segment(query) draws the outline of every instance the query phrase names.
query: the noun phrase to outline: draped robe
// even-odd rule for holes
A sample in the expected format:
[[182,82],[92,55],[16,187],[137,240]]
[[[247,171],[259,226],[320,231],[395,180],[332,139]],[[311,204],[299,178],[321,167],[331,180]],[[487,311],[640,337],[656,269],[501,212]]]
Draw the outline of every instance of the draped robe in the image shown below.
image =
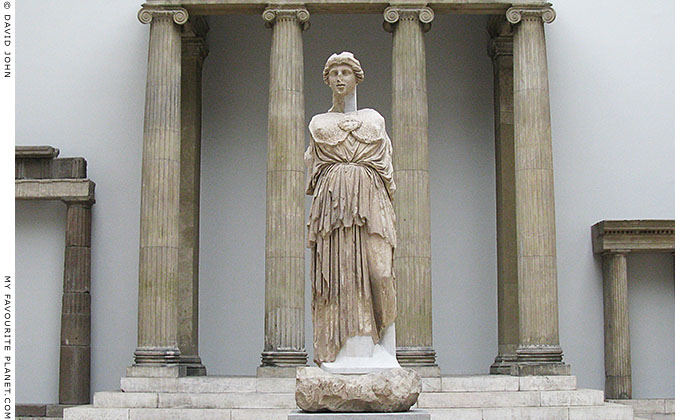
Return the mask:
[[378,343],[383,330],[396,320],[395,282],[391,257],[389,278],[375,279],[371,272],[371,263],[367,259],[367,249],[374,244],[369,235],[378,235],[394,250],[396,245],[395,216],[391,200],[396,187],[393,179],[392,146],[385,129],[385,119],[376,111],[369,108],[349,113],[330,112],[314,116],[309,125],[311,140],[305,155],[308,172],[307,194],[314,196],[308,223],[308,247],[312,249],[312,313],[314,332],[314,359],[317,364],[334,361],[340,349],[348,338],[355,336],[371,336],[374,343]]

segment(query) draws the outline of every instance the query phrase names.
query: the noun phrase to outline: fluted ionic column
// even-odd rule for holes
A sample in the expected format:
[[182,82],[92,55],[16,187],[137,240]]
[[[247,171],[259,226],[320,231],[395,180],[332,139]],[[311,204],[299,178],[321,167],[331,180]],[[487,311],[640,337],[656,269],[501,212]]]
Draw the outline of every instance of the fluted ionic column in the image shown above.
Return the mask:
[[494,16],[490,18],[488,28],[491,38],[488,51],[493,63],[494,75],[494,103],[496,182],[497,262],[498,332],[498,354],[490,368],[490,372],[496,374],[509,374],[517,359],[516,351],[519,340],[517,280],[517,239],[515,227],[516,218],[515,199],[515,170],[513,100],[513,37],[511,24],[502,16]]
[[434,16],[432,9],[424,6],[390,6],[384,12],[384,28],[393,34],[392,69],[392,134],[394,173],[397,189],[393,204],[397,218],[397,247],[394,254],[394,263],[397,286],[398,313],[396,323],[397,358],[401,365],[411,367],[436,367],[432,338],[432,314],[429,175],[428,132],[428,107],[427,102],[425,49],[423,32],[427,31]]
[[178,268],[179,277],[178,290],[178,342],[181,355],[181,363],[187,367],[187,375],[192,376],[206,375],[206,369],[201,362],[198,351],[198,337],[199,243],[200,160],[201,150],[201,108],[202,66],[208,50],[204,37],[209,29],[204,17],[194,16],[182,26],[181,104],[181,140],[180,173],[180,242]]
[[[308,23],[309,12],[302,7],[274,8],[269,6],[262,15],[268,27],[272,27],[272,43],[270,61],[270,71],[266,189],[265,316],[264,345],[261,367],[257,373],[269,375],[279,374],[274,368],[289,368],[306,365],[307,359],[304,336],[305,250],[304,166],[302,157],[305,146],[304,98],[303,91],[303,50],[302,31]],[[295,374],[288,369],[284,371]]]
[[180,363],[180,354],[178,338],[178,288],[180,185],[180,140],[181,41],[180,26],[189,19],[186,10],[179,8],[143,8],[138,15],[140,22],[150,24],[150,28],[143,143],[140,237],[138,323],[138,342],[135,354],[135,366],[147,366],[174,365]]
[[93,201],[89,202],[67,202],[67,217],[65,241],[64,270],[61,328],[59,396],[59,403],[74,405],[90,403],[90,349],[91,305],[90,292],[91,253],[91,208]]
[[514,24],[514,94],[516,214],[518,282],[519,345],[516,351],[519,366],[514,366],[514,374],[569,374],[569,367],[562,363],[563,354],[559,342],[555,219],[552,152],[548,79],[544,23],[550,23],[556,18],[552,8],[547,6],[522,6],[509,8],[506,15],[509,22]]
[[627,276],[627,260],[625,252],[603,253],[604,301],[605,341],[605,399],[630,399],[632,395],[630,340]]

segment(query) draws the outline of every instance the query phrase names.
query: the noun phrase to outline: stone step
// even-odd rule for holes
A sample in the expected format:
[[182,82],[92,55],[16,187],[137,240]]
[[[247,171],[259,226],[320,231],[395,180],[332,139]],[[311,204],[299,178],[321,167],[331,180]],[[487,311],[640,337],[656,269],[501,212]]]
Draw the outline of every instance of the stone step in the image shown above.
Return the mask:
[[516,407],[482,408],[436,409],[427,409],[431,414],[431,420],[557,420],[633,420],[633,413],[625,407],[611,404],[605,404],[600,406],[590,407]]
[[20,416],[13,418],[16,420],[63,420],[63,418],[61,417],[33,417]]
[[421,408],[469,408],[492,407],[541,407],[583,406],[600,405],[604,403],[603,391],[586,389],[569,391],[541,391],[497,392],[452,392],[422,393],[419,397],[417,406]]
[[[633,420],[633,412],[632,407],[607,403],[601,406],[589,407],[519,407],[485,408],[433,409],[428,409],[432,420],[591,420]],[[137,408],[128,409],[124,408],[96,408],[92,406],[81,406],[66,410],[64,420],[95,420],[99,419],[110,420],[285,420],[291,409],[169,409]]]
[[254,393],[250,392],[222,393],[150,393],[120,392],[97,392],[94,396],[94,407],[99,408],[188,408],[197,409],[201,408],[220,409],[246,408],[271,409],[287,409],[296,408],[294,393]]
[[[295,378],[241,377],[206,376],[206,377],[160,378],[126,377],[121,379],[121,390],[127,392],[182,393],[186,392],[201,393],[251,392],[266,393],[293,393],[295,389]],[[423,378],[423,392],[486,392],[521,391],[576,390],[576,376],[555,376],[521,377],[502,375],[474,375],[470,376],[446,376],[438,378]]]
[[[198,393],[164,392],[160,393],[146,392],[97,392],[94,396],[94,407],[117,408],[123,407],[138,408],[272,408],[286,409],[295,407],[294,393],[244,392]],[[441,392],[421,393],[417,405],[421,408],[453,408],[498,407],[581,406],[604,404],[603,391],[586,389],[568,391],[524,391],[480,392]]]
[[574,375],[566,376],[532,376],[522,377],[503,375],[473,375],[469,376],[445,376],[440,379],[441,382],[440,391],[445,392],[490,392],[513,391],[537,391],[560,390],[575,390],[577,385],[576,377]]
[[152,408],[99,408],[91,406],[82,406],[75,409],[71,409],[65,412],[64,420],[95,420],[99,419],[108,420],[285,420],[292,409],[174,409]]
[[198,393],[221,393],[246,392],[269,393],[295,393],[295,378],[241,377],[204,376],[202,377],[162,378],[127,377],[121,378],[121,389],[125,392],[183,393],[187,392]]

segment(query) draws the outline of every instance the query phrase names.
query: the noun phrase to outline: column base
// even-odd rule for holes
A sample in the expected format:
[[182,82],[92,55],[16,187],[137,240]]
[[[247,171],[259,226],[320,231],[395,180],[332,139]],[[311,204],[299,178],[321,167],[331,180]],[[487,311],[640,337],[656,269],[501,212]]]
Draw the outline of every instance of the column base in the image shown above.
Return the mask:
[[631,374],[626,376],[606,376],[605,385],[605,399],[631,399],[632,395],[631,394],[632,387]]
[[517,355],[513,354],[509,355],[498,355],[495,359],[494,363],[490,367],[490,374],[510,375],[512,367],[517,363]]
[[511,376],[538,376],[561,375],[571,375],[570,365],[566,365],[562,360],[563,356],[563,352],[560,346],[547,346],[519,346],[516,351],[517,361],[511,368]]
[[134,353],[135,364],[127,369],[127,377],[180,377],[187,376],[186,366],[180,365],[180,353],[179,349],[175,347],[161,348],[137,348]]
[[202,364],[199,356],[195,355],[184,355],[180,357],[180,364],[186,367],[186,376],[207,376],[207,371],[206,367]]
[[430,347],[396,347],[396,356],[399,363],[402,367],[410,368],[423,367],[438,367],[436,363],[436,353],[434,349]]
[[279,367],[277,368],[305,366],[307,365],[307,353],[303,350],[298,351],[292,350],[280,350],[276,351],[264,351],[261,355],[261,367]]
[[176,347],[140,347],[135,350],[134,354],[135,366],[146,365],[161,366],[176,365],[180,363],[180,350]]

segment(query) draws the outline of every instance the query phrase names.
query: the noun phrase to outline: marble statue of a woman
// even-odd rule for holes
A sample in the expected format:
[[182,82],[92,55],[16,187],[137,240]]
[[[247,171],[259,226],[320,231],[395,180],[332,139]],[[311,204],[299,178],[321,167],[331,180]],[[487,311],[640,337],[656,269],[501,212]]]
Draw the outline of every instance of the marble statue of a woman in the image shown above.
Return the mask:
[[400,367],[395,358],[396,289],[393,268],[393,252],[396,245],[395,216],[391,201],[396,188],[393,177],[391,140],[386,132],[384,118],[374,109],[357,109],[356,87],[363,79],[364,74],[359,62],[350,51],[332,55],[327,61],[323,73],[324,82],[332,89],[333,105],[329,111],[314,116],[309,125],[311,140],[305,155],[308,172],[307,194],[314,196],[308,223],[308,245],[312,250],[312,304],[315,362],[324,370],[334,373],[366,373],[384,369]]

